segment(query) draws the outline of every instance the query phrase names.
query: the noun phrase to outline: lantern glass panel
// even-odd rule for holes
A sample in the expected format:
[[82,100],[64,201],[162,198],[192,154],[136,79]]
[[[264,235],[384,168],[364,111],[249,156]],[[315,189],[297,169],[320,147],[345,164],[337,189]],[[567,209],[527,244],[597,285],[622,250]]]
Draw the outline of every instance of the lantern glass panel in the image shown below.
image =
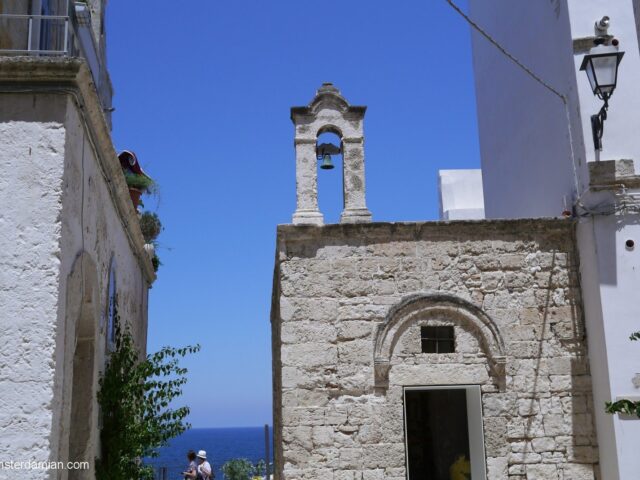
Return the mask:
[[590,59],[586,67],[586,71],[591,88],[594,93],[596,93],[598,88],[598,86],[597,82],[593,68],[592,62]]
[[596,78],[599,93],[610,94],[615,87],[616,83],[618,58],[616,54],[609,56],[605,56],[592,58],[591,62],[593,66],[593,70]]

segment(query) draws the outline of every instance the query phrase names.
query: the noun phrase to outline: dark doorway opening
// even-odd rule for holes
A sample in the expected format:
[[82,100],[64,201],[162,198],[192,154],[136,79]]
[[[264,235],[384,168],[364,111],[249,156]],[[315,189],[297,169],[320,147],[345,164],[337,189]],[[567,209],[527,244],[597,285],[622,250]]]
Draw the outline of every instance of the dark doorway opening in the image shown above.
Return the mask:
[[408,476],[409,480],[449,480],[453,478],[471,478],[469,461],[470,457],[469,435],[467,407],[467,393],[464,388],[452,389],[405,390],[405,398]]

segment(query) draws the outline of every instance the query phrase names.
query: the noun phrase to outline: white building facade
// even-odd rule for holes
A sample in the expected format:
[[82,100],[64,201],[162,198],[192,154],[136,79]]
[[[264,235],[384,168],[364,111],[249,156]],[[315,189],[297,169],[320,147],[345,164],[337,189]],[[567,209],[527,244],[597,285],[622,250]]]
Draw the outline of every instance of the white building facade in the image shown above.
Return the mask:
[[[473,46],[486,218],[574,217],[577,224],[577,237],[580,259],[581,283],[593,386],[594,410],[599,446],[601,479],[638,479],[640,463],[637,447],[640,443],[640,419],[605,414],[605,402],[622,398],[637,400],[639,396],[640,347],[629,340],[629,335],[639,328],[640,304],[637,300],[640,260],[635,244],[640,238],[640,217],[636,199],[639,185],[640,159],[640,58],[638,45],[640,4],[637,0],[556,0],[541,2],[514,2],[507,0],[470,0],[470,18],[523,65],[530,69],[530,74],[508,58],[478,31],[473,30]],[[609,102],[608,117],[604,123],[603,149],[596,150],[592,137],[591,116],[600,110],[602,103],[593,93],[586,75],[579,67],[597,35],[626,53],[620,65],[617,86]],[[604,17],[611,19],[608,28],[596,28]]]
[[[94,460],[100,456],[99,434],[100,414],[96,398],[99,378],[113,340],[116,316],[127,322],[141,352],[145,353],[147,329],[147,298],[155,275],[112,141],[110,127],[111,88],[105,63],[103,21],[104,1],[94,0],[87,3],[0,1],[0,55],[0,307],[0,462],[35,462],[38,467],[27,471],[30,478],[65,479],[95,479]],[[89,469],[42,469],[51,462],[89,462]],[[0,480],[26,474],[26,470],[0,469]]]

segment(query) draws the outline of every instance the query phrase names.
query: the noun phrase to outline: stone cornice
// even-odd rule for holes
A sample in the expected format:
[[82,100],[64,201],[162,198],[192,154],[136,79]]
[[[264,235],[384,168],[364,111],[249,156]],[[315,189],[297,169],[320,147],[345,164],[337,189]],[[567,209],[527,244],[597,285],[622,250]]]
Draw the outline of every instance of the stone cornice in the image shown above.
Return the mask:
[[634,160],[630,159],[620,159],[618,160],[605,160],[588,163],[590,179],[590,187],[594,190],[616,190],[622,188],[629,188],[633,189],[640,188],[640,175],[635,174]]
[[[308,137],[296,136],[294,139],[294,145],[305,144],[316,144],[318,141],[318,139],[313,137]],[[342,142],[346,143],[350,143],[357,144],[364,143],[364,137],[343,137]]]
[[329,107],[351,114],[360,119],[364,117],[367,107],[350,105],[342,95],[338,89],[330,83],[324,83],[318,90],[314,98],[307,106],[295,106],[291,108],[291,119],[295,122],[295,118],[301,116],[313,116],[320,109],[324,107]]
[[[309,116],[313,115],[313,108],[310,106],[295,106],[290,108],[292,120],[296,116]],[[366,106],[356,106],[348,105],[344,107],[346,111],[360,117],[364,116],[367,108]]]
[[354,224],[331,224],[322,226],[282,224],[277,226],[278,245],[282,246],[288,241],[333,239],[356,240],[363,244],[388,240],[400,241],[421,239],[432,240],[454,238],[458,241],[491,238],[497,239],[503,236],[512,236],[525,240],[535,235],[557,235],[561,238],[572,239],[576,221],[569,219],[541,218],[539,219],[500,219],[412,222],[378,222]]
[[58,93],[72,96],[84,121],[100,167],[111,197],[130,244],[147,281],[151,284],[156,278],[151,261],[144,248],[144,242],[136,211],[132,204],[128,190],[112,140],[110,131],[89,69],[84,60],[76,58],[62,57],[49,58],[43,57],[0,57],[0,93]]
[[317,139],[315,138],[295,137],[294,140],[294,145],[305,144],[315,144],[317,143]]

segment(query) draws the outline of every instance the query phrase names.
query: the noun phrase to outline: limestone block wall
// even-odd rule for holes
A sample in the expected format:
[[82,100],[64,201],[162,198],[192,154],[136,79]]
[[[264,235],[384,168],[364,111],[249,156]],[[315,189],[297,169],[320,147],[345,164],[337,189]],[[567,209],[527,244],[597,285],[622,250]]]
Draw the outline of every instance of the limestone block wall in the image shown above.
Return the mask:
[[[592,417],[593,409],[572,222],[557,220],[463,222],[309,226],[279,226],[272,315],[274,378],[274,414],[276,461],[279,479],[405,479],[406,475],[403,398],[403,387],[438,385],[481,385],[487,479],[593,479],[597,468],[597,444]],[[457,352],[449,354],[424,354],[420,347],[420,327],[424,325],[454,325]]]

